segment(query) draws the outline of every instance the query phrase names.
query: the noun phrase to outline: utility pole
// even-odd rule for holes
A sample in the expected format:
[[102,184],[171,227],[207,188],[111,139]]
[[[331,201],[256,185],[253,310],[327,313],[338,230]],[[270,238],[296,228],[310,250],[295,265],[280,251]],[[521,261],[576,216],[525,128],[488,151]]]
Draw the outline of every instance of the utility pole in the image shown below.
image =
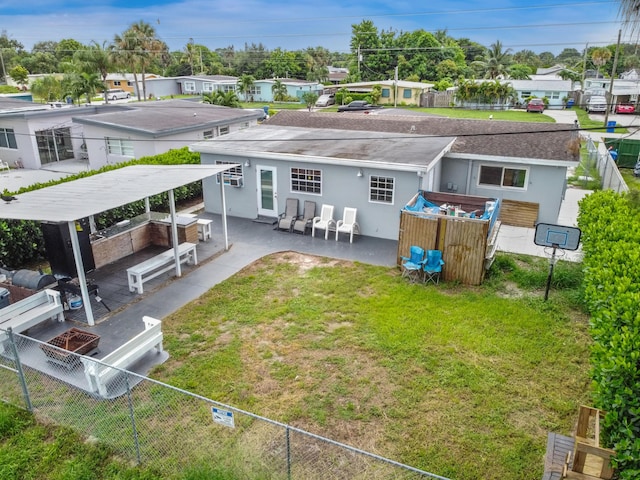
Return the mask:
[[397,108],[397,104],[398,84],[398,66],[396,66],[394,72],[394,90],[395,88],[394,97],[394,108]]
[[[613,96],[612,94],[614,81],[616,74],[621,38],[621,30],[619,30],[616,48],[610,82],[609,89],[609,100],[613,101]],[[607,104],[607,108],[605,114],[604,122],[604,126],[607,127],[608,125],[608,120],[610,108],[609,104]]]
[[581,89],[584,90],[585,81],[586,77],[586,67],[587,57],[588,47],[588,43],[586,43],[583,58],[583,69],[581,85]]

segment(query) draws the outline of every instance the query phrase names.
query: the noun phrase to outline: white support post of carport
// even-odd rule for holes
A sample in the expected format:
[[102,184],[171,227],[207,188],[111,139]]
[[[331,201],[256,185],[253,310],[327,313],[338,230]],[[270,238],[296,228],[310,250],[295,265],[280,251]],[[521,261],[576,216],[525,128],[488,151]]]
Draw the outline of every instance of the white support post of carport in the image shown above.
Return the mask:
[[174,258],[176,267],[175,271],[177,277],[181,277],[181,269],[180,256],[178,248],[178,236],[176,220],[175,198],[173,190],[169,190],[169,202],[171,222],[171,226],[172,242],[174,254]]
[[86,316],[87,320],[89,326],[94,326],[95,323],[90,300],[84,269],[76,226],[76,221],[69,221],[68,226],[70,237],[77,273],[78,280]]
[[149,197],[145,197],[144,202],[145,200],[145,213],[149,214],[150,212],[150,202]]
[[224,178],[223,174],[219,174],[220,178],[220,182],[219,183],[220,187],[221,201],[222,225],[225,248],[225,252],[229,250],[228,235],[227,223],[226,208],[226,203],[224,187]]

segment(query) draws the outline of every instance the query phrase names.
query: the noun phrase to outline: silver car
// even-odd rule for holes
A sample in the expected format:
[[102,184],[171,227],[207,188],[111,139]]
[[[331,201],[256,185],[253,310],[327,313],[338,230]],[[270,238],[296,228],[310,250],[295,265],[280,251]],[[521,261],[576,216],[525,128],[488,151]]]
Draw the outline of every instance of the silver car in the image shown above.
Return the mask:
[[126,99],[131,97],[130,93],[125,91],[122,89],[109,89],[106,93],[106,98],[110,99],[111,100]]

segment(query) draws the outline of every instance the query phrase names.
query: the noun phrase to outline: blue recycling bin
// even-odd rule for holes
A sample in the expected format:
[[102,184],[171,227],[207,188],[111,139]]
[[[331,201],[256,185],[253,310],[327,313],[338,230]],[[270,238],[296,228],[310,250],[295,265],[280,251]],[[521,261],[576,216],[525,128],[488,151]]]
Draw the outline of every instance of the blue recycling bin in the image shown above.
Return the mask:
[[573,107],[574,105],[575,100],[573,98],[569,98],[566,103],[566,107],[569,108]]
[[268,116],[269,114],[269,106],[267,105],[268,106],[263,106],[264,113]]
[[615,133],[616,121],[609,121],[608,120],[606,129],[607,133]]

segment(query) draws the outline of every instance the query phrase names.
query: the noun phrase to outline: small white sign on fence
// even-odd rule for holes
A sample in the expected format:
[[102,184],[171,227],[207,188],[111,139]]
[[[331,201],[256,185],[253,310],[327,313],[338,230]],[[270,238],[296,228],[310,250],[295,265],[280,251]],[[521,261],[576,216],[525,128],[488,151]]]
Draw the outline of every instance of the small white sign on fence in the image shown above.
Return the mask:
[[233,412],[213,407],[212,406],[212,411],[213,421],[222,425],[227,426],[231,428],[235,428],[235,424],[234,419]]

